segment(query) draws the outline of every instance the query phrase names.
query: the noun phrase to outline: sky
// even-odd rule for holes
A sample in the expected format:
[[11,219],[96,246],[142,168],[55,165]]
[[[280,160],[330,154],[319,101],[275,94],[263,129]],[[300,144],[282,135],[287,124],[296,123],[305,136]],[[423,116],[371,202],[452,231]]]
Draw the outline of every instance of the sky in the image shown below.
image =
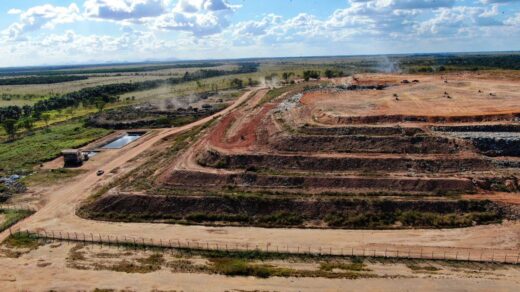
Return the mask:
[[56,0],[0,0],[0,67],[148,61],[308,56],[449,52],[504,51],[520,50],[520,0],[227,0],[78,0],[74,1]]

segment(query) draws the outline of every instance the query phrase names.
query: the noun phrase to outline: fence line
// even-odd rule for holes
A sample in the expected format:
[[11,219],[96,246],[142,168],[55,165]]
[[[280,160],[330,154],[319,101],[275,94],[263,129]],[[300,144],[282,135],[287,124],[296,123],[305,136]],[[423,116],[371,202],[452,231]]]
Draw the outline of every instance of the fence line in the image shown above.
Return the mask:
[[26,205],[16,204],[0,204],[0,210],[24,210],[33,212],[37,212],[37,208],[34,207],[27,204]]
[[279,246],[268,243],[262,245],[238,244],[181,240],[154,240],[150,238],[104,235],[93,233],[84,233],[41,230],[37,231],[21,230],[13,230],[9,229],[10,233],[26,234],[41,239],[57,240],[93,244],[123,246],[133,248],[187,249],[211,251],[236,252],[258,251],[259,252],[302,255],[345,256],[410,259],[482,262],[516,264],[520,264],[520,250],[490,249],[474,249],[451,247],[398,247],[381,249],[371,248],[360,248],[350,247],[340,248],[324,247],[314,248],[302,246]]

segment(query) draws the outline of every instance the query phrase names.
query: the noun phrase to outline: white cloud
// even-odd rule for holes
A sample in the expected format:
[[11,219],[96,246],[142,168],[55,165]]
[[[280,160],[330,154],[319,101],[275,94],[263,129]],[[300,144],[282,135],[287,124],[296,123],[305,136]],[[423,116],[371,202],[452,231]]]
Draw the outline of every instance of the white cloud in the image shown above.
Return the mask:
[[[85,0],[81,11],[75,4],[65,7],[46,5],[37,6],[24,11],[13,9],[9,13],[20,18],[0,33],[0,53],[8,58],[0,59],[0,65],[24,62],[30,64],[41,59],[48,63],[81,62],[100,62],[104,60],[136,60],[178,57],[182,58],[243,57],[282,55],[336,54],[433,51],[497,49],[517,49],[520,36],[520,13],[518,8],[504,3],[520,0],[473,0],[472,6],[463,0],[350,0],[326,17],[321,17],[308,13],[301,13],[293,17],[284,17],[284,11],[267,10],[258,12],[261,17],[235,23],[229,23],[241,6],[230,4],[242,1],[234,0]],[[70,30],[60,34],[48,31],[58,25],[81,20],[81,25],[94,21],[112,22],[119,25],[119,34],[105,35],[103,30],[91,35],[83,35]]]
[[449,9],[445,8],[439,9],[434,17],[417,25],[415,29],[418,34],[441,34],[446,36],[455,35],[462,33],[466,33],[473,32],[483,27],[494,26],[498,26],[503,24],[502,22],[496,19],[498,12],[498,7],[494,6],[489,9],[481,7],[470,7],[460,6]]
[[229,17],[241,6],[229,4],[227,0],[179,0],[171,12],[157,18],[153,24],[153,27],[163,30],[174,30],[190,32],[197,36],[205,36],[218,33],[229,26]]
[[520,0],[481,0],[480,2],[484,4],[503,3],[509,3],[520,2]]
[[520,12],[517,12],[514,16],[507,19],[506,19],[504,23],[509,26],[512,26],[520,28]]
[[21,39],[25,33],[37,30],[42,28],[45,29],[53,29],[57,24],[72,23],[80,18],[78,5],[72,4],[67,7],[54,6],[46,3],[45,5],[37,6],[31,8],[24,12],[20,13],[19,22],[13,23],[6,29],[2,31],[2,34],[10,39]]
[[8,10],[7,14],[14,15],[21,14],[22,12],[22,10],[14,8],[9,10]]
[[155,17],[164,14],[167,9],[168,1],[164,0],[88,0],[84,3],[85,13],[87,17],[118,21],[125,20],[136,20],[149,17]]

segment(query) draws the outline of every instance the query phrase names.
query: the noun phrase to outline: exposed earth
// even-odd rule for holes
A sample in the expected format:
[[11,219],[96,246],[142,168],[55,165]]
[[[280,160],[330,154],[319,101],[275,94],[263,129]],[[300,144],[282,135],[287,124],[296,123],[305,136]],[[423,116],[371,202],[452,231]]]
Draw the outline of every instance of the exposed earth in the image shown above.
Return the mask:
[[[40,231],[69,232],[169,241],[179,240],[202,243],[257,246],[302,247],[313,249],[402,249],[463,252],[501,256],[520,252],[520,210],[518,190],[520,131],[520,83],[508,76],[495,77],[484,73],[453,73],[440,76],[390,74],[369,74],[318,82],[310,82],[304,91],[299,86],[290,87],[281,95],[269,98],[268,89],[255,89],[242,95],[230,106],[218,113],[182,127],[150,130],[145,136],[121,149],[105,151],[94,157],[75,178],[58,185],[33,190],[38,212],[17,224],[15,229]],[[218,287],[271,290],[299,282],[302,289],[316,287],[338,290],[343,285],[369,285],[374,291],[394,286],[404,290],[420,287],[442,290],[454,286],[485,290],[501,282],[504,290],[513,290],[519,283],[486,279],[473,282],[463,278],[437,279],[368,279],[348,280],[276,278],[265,280],[242,279],[226,286],[224,276],[175,274],[180,287],[210,288],[213,280],[224,284]],[[68,287],[75,276],[98,277],[98,271],[81,272],[68,268],[61,276],[61,287]],[[43,276],[33,280],[33,273],[20,271],[15,287],[21,289],[27,284],[45,286]],[[138,276],[145,287],[163,277],[165,271]],[[126,281],[134,281],[125,275],[115,287],[124,289]],[[29,264],[37,258],[34,251],[23,256]],[[104,272],[99,283],[108,283],[113,276]],[[16,269],[12,260],[1,257],[0,262]],[[50,169],[60,164],[58,159],[43,166]],[[96,170],[104,168],[105,176],[96,176]],[[0,234],[0,242],[10,234],[6,231]],[[9,282],[12,277],[5,273],[3,281]],[[63,262],[51,268],[61,271]]]

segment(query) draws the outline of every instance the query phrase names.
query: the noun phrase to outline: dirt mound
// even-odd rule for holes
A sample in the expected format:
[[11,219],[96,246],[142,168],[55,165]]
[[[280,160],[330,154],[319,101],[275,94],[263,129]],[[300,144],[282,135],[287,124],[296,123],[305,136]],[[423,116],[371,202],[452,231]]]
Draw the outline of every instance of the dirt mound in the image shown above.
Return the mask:
[[460,178],[431,178],[397,177],[386,177],[341,176],[277,175],[257,174],[253,172],[222,174],[192,171],[175,171],[165,180],[164,185],[172,187],[183,187],[205,189],[217,187],[221,188],[234,187],[253,188],[276,189],[300,189],[304,194],[306,190],[319,189],[341,189],[345,191],[364,191],[368,190],[377,191],[386,191],[390,190],[398,192],[471,192],[475,191],[475,187],[470,179]]
[[272,147],[279,151],[302,152],[333,152],[356,153],[398,153],[419,154],[423,153],[434,154],[445,154],[456,153],[468,147],[469,143],[444,137],[426,136],[328,136],[322,135],[318,136],[308,135],[298,135],[296,136],[282,136],[274,138],[271,143]]
[[490,161],[475,157],[473,158],[467,158],[448,156],[406,156],[408,157],[390,155],[372,156],[358,156],[348,155],[338,156],[294,155],[268,154],[223,154],[213,150],[209,150],[202,153],[197,160],[200,165],[220,168],[239,169],[288,169],[314,171],[348,171],[371,172],[415,172],[420,173],[431,172],[458,172],[472,170],[488,170],[492,168]]
[[511,113],[482,115],[461,115],[447,116],[413,115],[380,115],[358,116],[337,116],[324,113],[315,117],[320,122],[324,124],[338,125],[339,124],[368,124],[389,123],[410,122],[433,123],[460,123],[479,122],[502,121],[514,121],[520,119],[520,112],[509,112]]
[[313,135],[340,136],[348,135],[381,136],[397,136],[395,135],[413,136],[419,134],[424,134],[424,132],[421,128],[415,127],[386,126],[355,126],[333,127],[328,127],[306,126],[304,125],[297,130],[302,134]]
[[272,227],[323,227],[346,228],[405,228],[413,226],[420,227],[458,227],[497,222],[506,215],[498,205],[489,201],[443,200],[421,201],[409,201],[403,200],[395,201],[372,199],[305,199],[225,196],[145,196],[120,194],[116,196],[107,196],[82,208],[81,213],[92,218],[104,220],[142,221],[156,220],[161,221],[199,223],[231,223],[239,225],[248,225]]

